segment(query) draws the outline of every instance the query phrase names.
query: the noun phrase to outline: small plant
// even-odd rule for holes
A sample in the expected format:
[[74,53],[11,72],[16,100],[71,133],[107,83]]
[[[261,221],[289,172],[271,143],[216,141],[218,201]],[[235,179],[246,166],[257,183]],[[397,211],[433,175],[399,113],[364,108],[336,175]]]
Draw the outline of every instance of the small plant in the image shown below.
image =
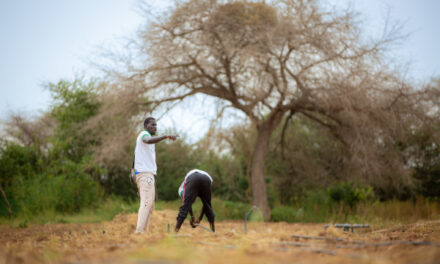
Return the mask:
[[26,219],[22,221],[18,224],[18,228],[27,228],[28,226],[28,220]]
[[341,204],[348,205],[352,209],[360,202],[374,199],[374,195],[372,187],[368,186],[369,187],[355,187],[352,182],[342,182],[337,185],[328,189],[328,194],[332,202],[334,202],[338,204],[343,203]]

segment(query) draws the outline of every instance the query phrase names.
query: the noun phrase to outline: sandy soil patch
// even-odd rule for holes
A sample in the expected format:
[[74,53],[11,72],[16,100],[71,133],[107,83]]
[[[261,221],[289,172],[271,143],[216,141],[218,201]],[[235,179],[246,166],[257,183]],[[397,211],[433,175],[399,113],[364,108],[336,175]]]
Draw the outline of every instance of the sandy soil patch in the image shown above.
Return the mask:
[[[440,263],[440,221],[420,222],[408,225],[395,226],[387,229],[377,230],[372,229],[353,233],[334,228],[324,229],[324,224],[290,223],[249,223],[247,227],[248,233],[244,234],[242,221],[223,221],[216,224],[217,233],[213,234],[199,227],[192,229],[186,221],[177,235],[172,232],[177,211],[165,210],[154,212],[149,236],[134,234],[137,214],[118,215],[113,221],[93,224],[59,224],[33,225],[26,228],[17,229],[0,225],[0,263],[164,263],[314,263]],[[208,222],[202,222],[203,226],[208,226]],[[169,223],[171,232],[167,233]]]

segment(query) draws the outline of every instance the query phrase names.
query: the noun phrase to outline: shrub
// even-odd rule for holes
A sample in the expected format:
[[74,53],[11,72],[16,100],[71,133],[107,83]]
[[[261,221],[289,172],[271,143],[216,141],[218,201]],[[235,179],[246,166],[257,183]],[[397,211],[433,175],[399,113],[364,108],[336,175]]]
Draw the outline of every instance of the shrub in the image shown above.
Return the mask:
[[328,194],[332,202],[347,204],[350,208],[354,208],[359,202],[363,201],[372,200],[374,199],[374,195],[372,187],[356,187],[350,182],[342,182],[337,185],[333,187],[328,188]]
[[15,203],[17,204],[15,212],[30,216],[39,214],[45,211],[55,211],[64,213],[79,212],[82,208],[96,205],[102,198],[102,191],[98,184],[85,170],[83,164],[78,164],[67,160],[60,164],[55,164],[49,169],[44,170],[43,172],[30,174],[26,177],[15,177],[11,185],[11,193]]
[[294,208],[286,206],[279,206],[272,209],[271,214],[271,220],[275,222],[282,222],[280,221],[289,222],[294,222],[296,217],[297,212]]

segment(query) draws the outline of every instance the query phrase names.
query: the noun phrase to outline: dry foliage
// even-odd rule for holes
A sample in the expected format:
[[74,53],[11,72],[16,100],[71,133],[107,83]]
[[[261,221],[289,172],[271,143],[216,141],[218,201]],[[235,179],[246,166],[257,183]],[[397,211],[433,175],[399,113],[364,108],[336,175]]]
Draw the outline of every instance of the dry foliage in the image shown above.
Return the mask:
[[403,140],[408,128],[417,129],[432,121],[434,116],[425,114],[430,112],[435,102],[429,102],[432,90],[416,90],[394,70],[390,69],[385,55],[390,44],[402,38],[399,26],[386,25],[382,36],[376,39],[369,39],[362,34],[356,14],[349,10],[338,12],[325,10],[312,0],[237,1],[177,1],[175,6],[153,19],[147,9],[147,23],[131,47],[131,56],[114,58],[125,65],[123,70],[110,70],[111,75],[121,86],[117,93],[121,96],[126,93],[145,99],[142,104],[154,108],[164,103],[179,101],[199,93],[216,98],[223,107],[235,109],[245,114],[257,130],[257,136],[251,150],[252,162],[251,166],[253,201],[268,216],[264,161],[269,150],[269,140],[272,133],[284,120],[288,121],[293,115],[302,115],[325,127],[350,150],[353,168],[362,180],[380,185],[392,185],[398,188],[412,183],[403,162],[398,159],[394,148],[396,141]]
[[133,155],[131,151],[133,149],[136,136],[144,117],[141,112],[145,109],[139,101],[139,95],[135,94],[129,90],[121,93],[117,84],[109,84],[101,87],[98,91],[101,105],[99,113],[88,120],[87,124],[83,130],[91,129],[98,132],[100,144],[94,148],[93,152],[95,160],[101,164],[105,164],[108,167],[119,166],[122,164],[130,165],[133,160]]
[[48,114],[46,114],[38,118],[31,119],[26,117],[22,114],[18,113],[11,113],[8,117],[4,122],[4,132],[7,138],[9,138],[18,143],[25,146],[34,146],[39,151],[41,151],[48,148],[49,140],[53,133],[53,130],[56,124],[55,120]]

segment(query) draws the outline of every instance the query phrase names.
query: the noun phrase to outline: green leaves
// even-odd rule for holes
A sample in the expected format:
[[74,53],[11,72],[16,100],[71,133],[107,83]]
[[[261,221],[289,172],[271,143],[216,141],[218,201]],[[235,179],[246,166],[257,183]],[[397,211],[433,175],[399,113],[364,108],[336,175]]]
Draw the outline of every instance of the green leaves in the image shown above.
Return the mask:
[[95,81],[91,81],[87,83],[81,80],[76,80],[72,82],[62,80],[55,84],[51,83],[47,85],[52,94],[54,101],[51,111],[51,115],[55,118],[58,123],[52,142],[53,144],[53,153],[57,156],[62,155],[79,162],[84,155],[91,152],[91,146],[95,145],[97,140],[92,132],[84,127],[86,121],[98,113],[100,105],[96,88],[99,84]]
[[359,202],[369,201],[374,200],[374,194],[372,186],[364,187],[357,187],[351,182],[342,182],[332,187],[328,188],[328,192],[329,196],[333,202],[347,204],[350,208],[354,208]]

